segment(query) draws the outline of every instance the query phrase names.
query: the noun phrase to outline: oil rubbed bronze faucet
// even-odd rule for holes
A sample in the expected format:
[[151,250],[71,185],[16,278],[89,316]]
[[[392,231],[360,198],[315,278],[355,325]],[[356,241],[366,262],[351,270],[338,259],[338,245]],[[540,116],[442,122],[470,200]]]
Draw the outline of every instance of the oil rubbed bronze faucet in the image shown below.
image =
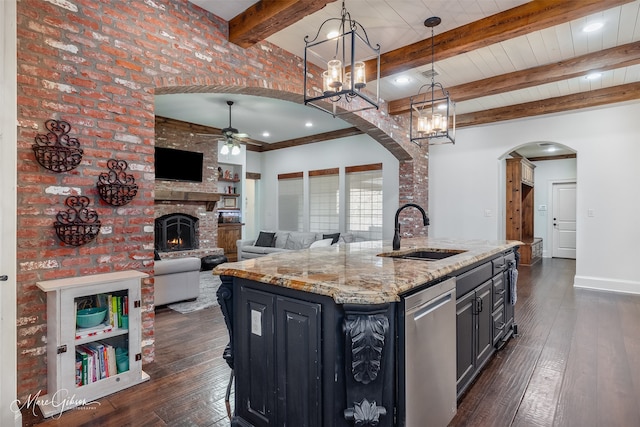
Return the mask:
[[395,230],[393,240],[393,250],[400,250],[400,232],[399,215],[402,210],[409,207],[414,207],[418,209],[421,213],[423,218],[423,226],[429,226],[429,220],[423,208],[416,204],[412,203],[407,203],[399,208],[396,212],[395,217]]

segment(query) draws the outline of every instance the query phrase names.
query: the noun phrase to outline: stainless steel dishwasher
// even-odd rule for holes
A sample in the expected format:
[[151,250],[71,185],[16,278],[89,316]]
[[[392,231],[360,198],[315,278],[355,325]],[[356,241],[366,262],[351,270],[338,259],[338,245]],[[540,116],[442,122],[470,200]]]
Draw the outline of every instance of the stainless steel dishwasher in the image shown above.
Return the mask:
[[457,410],[456,395],[456,320],[455,307],[456,299],[455,278],[450,278],[405,298],[405,395],[406,427],[445,427],[455,415]]

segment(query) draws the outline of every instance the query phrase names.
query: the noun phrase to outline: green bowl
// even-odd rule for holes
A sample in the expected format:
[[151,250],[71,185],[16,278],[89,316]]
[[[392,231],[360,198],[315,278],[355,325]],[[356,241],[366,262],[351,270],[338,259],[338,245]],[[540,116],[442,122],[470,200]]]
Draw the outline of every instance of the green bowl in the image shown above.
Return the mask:
[[107,307],[97,307],[95,308],[91,308],[79,310],[77,312],[76,318],[77,326],[83,328],[87,328],[96,326],[102,323],[105,319],[107,312]]

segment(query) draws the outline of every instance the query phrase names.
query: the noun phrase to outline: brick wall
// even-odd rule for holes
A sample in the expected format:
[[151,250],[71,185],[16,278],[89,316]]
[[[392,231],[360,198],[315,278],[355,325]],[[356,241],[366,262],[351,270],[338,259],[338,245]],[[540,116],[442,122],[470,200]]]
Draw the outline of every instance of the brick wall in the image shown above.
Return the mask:
[[[46,391],[46,295],[35,286],[35,281],[131,269],[153,273],[153,219],[157,215],[153,195],[154,93],[170,87],[176,92],[191,90],[251,92],[275,97],[299,99],[302,86],[302,68],[300,59],[266,42],[246,50],[226,42],[227,24],[184,0],[122,1],[71,0],[67,1],[22,0],[17,4],[18,60],[18,301],[18,396],[22,398],[39,390]],[[426,205],[426,188],[416,184],[418,174],[426,173],[426,156],[408,142],[402,126],[386,115],[368,112],[361,122],[374,137],[395,153],[394,144],[400,148],[402,199],[409,197],[413,188],[413,201]],[[52,173],[38,165],[31,149],[35,136],[44,131],[44,122],[51,118],[70,122],[71,136],[78,138],[85,155],[79,167],[68,173]],[[54,234],[53,221],[68,195],[83,195],[89,197],[102,222],[102,229],[95,241],[80,247],[63,246]],[[118,208],[105,204],[97,195],[96,180],[110,158],[126,160],[139,187],[138,196],[128,205]],[[153,310],[153,282],[149,279],[143,286],[143,361],[148,362],[154,359]]]

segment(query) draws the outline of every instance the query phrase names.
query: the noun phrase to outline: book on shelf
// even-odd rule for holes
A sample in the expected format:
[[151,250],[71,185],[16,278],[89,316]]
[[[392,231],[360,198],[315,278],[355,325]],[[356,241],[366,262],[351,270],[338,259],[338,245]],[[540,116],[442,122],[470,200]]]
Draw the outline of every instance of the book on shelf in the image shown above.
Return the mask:
[[[76,383],[80,382],[79,385],[84,385],[88,384],[88,356],[86,352],[79,348],[76,348],[76,360],[80,362],[80,377],[79,382],[76,376]],[[75,375],[78,375],[77,371]]]
[[85,345],[93,354],[94,360],[95,377],[96,381],[107,377],[106,366],[106,361],[104,357],[104,345],[98,342],[92,342]]
[[79,385],[87,385],[112,376],[117,374],[116,354],[115,349],[112,345],[102,341],[97,341],[81,345],[76,347],[76,383]]
[[105,343],[102,343],[105,345],[106,363],[106,367],[108,372],[108,376],[117,375],[117,367],[116,358],[115,347],[112,346]]
[[109,302],[110,300],[109,309],[109,315],[110,323],[114,329],[118,329],[117,307],[117,296],[109,295]]
[[[79,346],[75,349],[82,355],[83,359],[83,385],[91,384],[96,381],[95,370],[95,356],[92,350],[85,346]],[[86,357],[86,366],[84,361]]]

